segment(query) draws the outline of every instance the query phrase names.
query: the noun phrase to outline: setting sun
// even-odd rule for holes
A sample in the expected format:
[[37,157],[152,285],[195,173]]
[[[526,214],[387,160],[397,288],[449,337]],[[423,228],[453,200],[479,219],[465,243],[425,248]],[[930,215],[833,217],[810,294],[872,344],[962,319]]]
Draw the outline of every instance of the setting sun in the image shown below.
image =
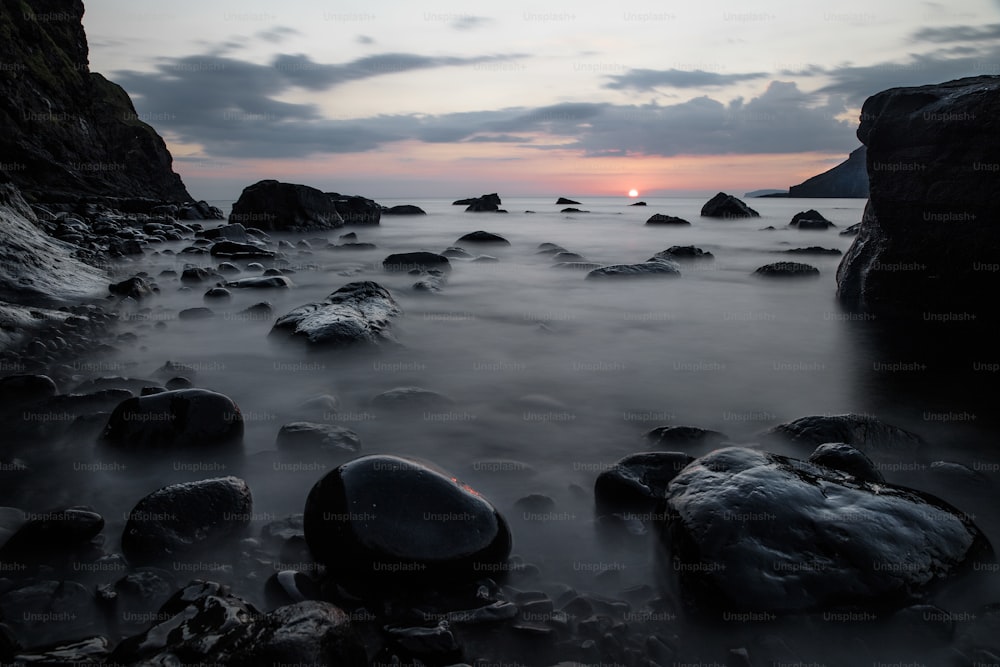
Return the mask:
[[636,189],[633,189],[629,190],[628,195],[630,197],[638,197],[639,193]]

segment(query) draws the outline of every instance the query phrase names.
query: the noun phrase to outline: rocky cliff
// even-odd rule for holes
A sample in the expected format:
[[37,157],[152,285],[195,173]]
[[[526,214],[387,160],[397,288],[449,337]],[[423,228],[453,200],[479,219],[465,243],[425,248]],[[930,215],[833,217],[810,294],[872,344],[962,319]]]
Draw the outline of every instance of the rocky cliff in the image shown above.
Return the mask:
[[863,146],[851,152],[847,160],[833,168],[816,176],[812,177],[801,183],[790,187],[788,193],[788,197],[809,198],[864,198],[868,196],[869,180],[866,165],[866,147]]
[[88,195],[180,201],[192,200],[178,175],[171,170],[172,158],[159,134],[139,118],[125,90],[89,69],[88,46],[82,23],[84,8],[82,0],[4,0],[0,5],[0,180],[15,183],[29,201],[65,201]]
[[888,89],[868,99],[863,107],[858,136],[867,147],[867,169],[870,181],[870,199],[860,231],[838,268],[838,296],[848,305],[870,311],[945,322],[997,319],[994,302],[1000,283],[1000,141],[1000,76],[983,76],[918,87]]

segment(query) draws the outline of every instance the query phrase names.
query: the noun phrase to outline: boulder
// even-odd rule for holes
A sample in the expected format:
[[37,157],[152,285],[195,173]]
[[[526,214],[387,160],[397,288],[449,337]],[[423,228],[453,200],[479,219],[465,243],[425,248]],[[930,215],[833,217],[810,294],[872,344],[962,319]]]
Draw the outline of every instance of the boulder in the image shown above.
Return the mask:
[[716,445],[726,440],[728,436],[719,432],[698,427],[688,426],[663,426],[652,429],[643,435],[648,443],[659,447],[682,448],[705,445]]
[[440,393],[418,387],[397,387],[374,396],[371,401],[372,406],[381,409],[401,411],[418,411],[447,409],[453,405],[453,401]]
[[352,225],[376,225],[380,223],[380,218],[383,212],[382,207],[374,201],[360,196],[349,196],[336,193],[327,193],[345,224]]
[[279,276],[275,275],[267,275],[263,276],[248,277],[225,283],[226,287],[242,289],[286,289],[293,286],[292,280],[283,275]]
[[873,416],[847,413],[839,415],[823,415],[802,417],[791,422],[780,424],[768,430],[766,435],[811,448],[827,443],[846,443],[866,453],[886,452],[911,453],[926,445],[923,438],[911,432],[889,424]]
[[452,246],[443,251],[441,255],[450,259],[452,258],[463,259],[472,259],[473,255],[467,252],[463,248]]
[[794,262],[778,262],[759,267],[754,272],[755,275],[771,278],[773,277],[782,278],[814,277],[819,276],[819,269],[807,264]]
[[709,260],[714,259],[713,254],[694,246],[672,246],[666,250],[659,252],[647,261],[667,260],[676,261],[701,260],[705,259]]
[[606,266],[590,271],[585,278],[590,279],[631,278],[660,277],[680,277],[679,266],[674,262],[666,260],[659,260],[636,264],[614,265]]
[[45,375],[18,374],[0,378],[0,411],[5,412],[30,403],[43,401],[56,395],[58,391],[56,384],[51,378]]
[[573,207],[568,207],[560,210],[561,213],[589,213],[589,211],[580,209]]
[[559,197],[556,202],[556,205],[580,205],[581,202],[576,201],[563,197]]
[[627,456],[615,463],[611,468],[600,473],[595,482],[594,492],[596,505],[599,513],[648,513],[656,509],[665,496],[670,481],[695,458],[682,452],[643,452]]
[[456,242],[457,245],[463,242],[468,243],[510,245],[509,241],[501,236],[488,232],[480,230],[463,235]]
[[452,205],[467,205],[466,212],[497,212],[502,203],[500,198],[496,192],[478,197],[455,201]]
[[304,185],[285,183],[274,180],[262,180],[244,189],[239,198],[234,204],[229,219],[229,223],[239,223],[248,228],[255,228],[267,231],[294,232],[334,229],[343,226],[344,222],[331,198],[319,190]]
[[414,205],[396,205],[382,210],[383,215],[426,215],[426,212],[419,207]]
[[126,280],[116,283],[110,284],[108,288],[109,292],[113,295],[132,298],[138,301],[153,295],[154,291],[150,284],[143,278],[139,276],[135,276]]
[[251,239],[243,225],[238,223],[224,225],[195,233],[197,237],[213,240],[228,240],[233,242],[246,244],[251,243]]
[[183,269],[181,277],[181,282],[187,285],[200,283],[209,280],[213,280],[223,277],[213,270],[200,267],[188,266]]
[[848,444],[830,442],[818,446],[809,457],[809,462],[829,468],[845,472],[862,481],[881,483],[885,481],[881,473],[871,459],[860,450]]
[[386,581],[400,579],[476,581],[485,572],[496,572],[505,564],[511,548],[511,535],[505,519],[481,494],[447,474],[417,462],[393,456],[380,455],[359,458],[340,466],[318,481],[309,493],[304,512],[305,536],[313,556],[336,571],[365,579]]
[[655,214],[648,218],[645,224],[650,225],[690,225],[690,222],[681,218],[664,214]]
[[322,302],[307,304],[291,311],[278,319],[270,332],[271,336],[283,335],[302,340],[312,346],[339,347],[358,345],[380,345],[395,342],[390,330],[390,319],[402,312],[389,292],[379,284],[369,281],[350,283],[337,290]]
[[250,243],[244,243],[228,240],[221,240],[212,245],[209,254],[216,257],[222,257],[240,259],[275,258],[275,253]]
[[361,441],[357,433],[344,427],[327,424],[323,424],[308,422],[292,422],[281,426],[275,443],[278,449],[293,452],[358,452],[361,448]]
[[399,253],[390,255],[383,260],[383,267],[386,271],[395,272],[401,272],[426,269],[439,269],[445,271],[451,271],[451,266],[447,257],[430,252],[418,251],[419,252]]
[[938,498],[911,489],[862,481],[844,472],[790,458],[744,448],[733,447],[716,450],[692,462],[670,482],[666,495],[667,521],[660,536],[670,560],[670,571],[678,577],[682,600],[692,608],[714,615],[763,614],[901,607],[924,598],[937,587],[954,580],[978,563],[993,561],[992,548],[984,535],[967,516]]
[[701,216],[730,219],[735,218],[759,217],[759,213],[745,204],[745,203],[736,197],[722,192],[720,192],[710,199],[701,209]]
[[838,256],[842,254],[841,250],[825,248],[817,246],[812,246],[804,248],[796,248],[783,251],[788,254],[805,255],[833,255]]
[[246,481],[231,476],[175,484],[164,487],[142,498],[129,513],[122,537],[122,552],[132,565],[190,560],[239,537],[250,523],[252,510],[252,496]]
[[797,228],[801,230],[824,230],[830,227],[836,226],[817,211],[811,209],[797,213],[791,219],[789,226]]
[[981,320],[994,320],[998,314],[990,301],[1000,288],[1000,270],[996,269],[1000,248],[1000,202],[994,193],[1000,166],[1000,128],[988,121],[1000,114],[1000,78],[980,76],[920,87],[888,89],[869,98],[863,106],[857,137],[866,145],[870,198],[860,230],[837,271],[838,297],[848,306],[889,316],[922,321],[926,313],[966,313]]
[[630,206],[647,206],[647,203],[644,201],[641,201],[630,204],[628,205]]
[[183,389],[146,396],[130,398],[120,403],[111,413],[101,437],[105,443],[116,448],[144,451],[162,449],[214,447],[241,444],[243,432],[243,420],[238,406],[228,396],[202,389]]

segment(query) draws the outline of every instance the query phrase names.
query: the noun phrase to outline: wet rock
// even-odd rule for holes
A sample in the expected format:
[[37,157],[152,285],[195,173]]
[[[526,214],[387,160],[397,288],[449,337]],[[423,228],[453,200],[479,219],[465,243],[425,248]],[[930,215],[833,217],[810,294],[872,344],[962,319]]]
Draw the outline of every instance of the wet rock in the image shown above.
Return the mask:
[[407,577],[428,581],[432,579],[477,580],[485,572],[497,572],[510,553],[511,537],[505,520],[482,495],[448,475],[423,464],[397,457],[380,455],[360,458],[340,466],[318,482],[309,493],[305,508],[304,525],[306,539],[315,558],[338,571],[353,573],[361,578],[382,580]]
[[251,239],[247,232],[247,230],[242,224],[236,223],[201,231],[196,234],[198,237],[213,240],[226,240],[238,243],[251,243]]
[[968,517],[937,498],[907,488],[861,482],[851,475],[807,462],[734,446],[714,451],[690,464],[671,481],[666,496],[669,519],[661,535],[671,560],[670,570],[679,578],[683,600],[691,607],[709,614],[742,612],[777,613],[853,608],[896,607],[918,601],[932,589],[972,569],[973,563],[994,559],[988,541]]
[[803,230],[824,230],[835,225],[818,212],[811,209],[809,210],[800,212],[794,215],[789,223],[789,227],[794,227]]
[[252,319],[267,320],[271,319],[273,311],[272,305],[268,302],[264,301],[265,302],[260,302],[238,312],[237,315],[244,319]]
[[564,248],[556,244],[546,242],[539,244],[537,254],[545,254],[554,255],[560,252],[569,252]]
[[786,253],[800,255],[833,255],[838,256],[842,254],[840,250],[824,248],[817,246],[811,246],[804,248],[796,248],[783,251]]
[[293,286],[292,281],[284,275],[278,276],[274,275],[266,276],[260,276],[243,278],[235,281],[229,281],[225,283],[226,287],[242,289],[286,289]]
[[839,236],[857,236],[860,231],[862,223],[859,222],[849,226],[840,232],[839,231]]
[[674,262],[666,260],[659,260],[636,264],[625,264],[605,266],[591,271],[587,274],[586,279],[606,279],[660,277],[680,277],[681,273],[678,265]]
[[203,298],[206,300],[228,300],[232,298],[232,293],[228,289],[221,287],[214,287],[205,292]]
[[142,277],[136,276],[117,283],[110,284],[108,288],[111,294],[124,297],[130,297],[138,301],[151,296],[155,293],[149,283]]
[[825,443],[816,448],[809,458],[809,462],[828,468],[845,472],[862,481],[878,483],[885,482],[884,478],[871,459],[861,451],[846,443]]
[[96,634],[98,630],[97,622],[99,617],[93,595],[82,584],[72,581],[61,581],[44,580],[34,582],[9,590],[0,596],[0,613],[23,645],[35,646],[64,641],[69,637],[78,637]]
[[282,426],[277,436],[276,445],[279,450],[302,452],[358,452],[361,448],[361,441],[358,435],[353,431],[344,427],[326,424],[321,424],[309,422],[292,422]]
[[45,646],[35,647],[16,656],[16,665],[92,665],[103,664],[111,651],[109,640],[101,635],[73,641],[63,641]]
[[458,657],[460,647],[454,636],[447,621],[443,621],[433,627],[388,627],[386,632],[392,642],[406,652],[420,657],[442,659]]
[[181,282],[185,284],[195,284],[207,281],[221,278],[221,276],[212,270],[199,267],[190,266],[184,268],[181,277]]
[[603,514],[615,512],[648,512],[656,508],[665,496],[667,487],[672,479],[695,458],[682,452],[644,452],[627,456],[615,463],[613,467],[602,472],[597,478],[594,489],[596,505],[599,512]]
[[716,431],[690,426],[663,426],[652,429],[643,436],[649,444],[661,447],[684,447],[706,445],[715,445],[728,439],[726,435]]
[[285,232],[335,229],[345,224],[332,199],[321,191],[304,185],[284,183],[273,180],[262,180],[244,189],[239,198],[233,205],[229,219],[231,223],[239,222],[248,228]]
[[0,561],[21,561],[35,557],[42,557],[62,554],[90,541],[101,532],[104,526],[104,518],[91,508],[83,506],[56,509],[36,515],[27,515],[27,521],[0,548]]
[[164,487],[143,498],[130,512],[122,537],[122,550],[129,562],[135,565],[172,561],[183,561],[205,553],[209,549],[223,544],[239,536],[251,521],[252,499],[249,487],[242,479],[231,476],[176,484]]
[[690,222],[681,218],[664,214],[655,214],[646,220],[646,225],[690,225]]
[[9,410],[14,410],[21,406],[51,398],[57,394],[58,390],[54,381],[46,375],[18,374],[0,378],[0,411],[5,412]]
[[501,236],[488,232],[480,230],[463,235],[455,242],[458,244],[463,243],[495,244],[500,245],[510,245],[509,241]]
[[274,608],[305,601],[320,599],[321,593],[318,587],[306,574],[293,570],[285,570],[274,573],[266,582],[264,588],[264,595],[269,607]]
[[418,387],[397,387],[374,396],[371,401],[372,406],[381,409],[400,411],[442,410],[450,408],[454,405],[454,401],[440,393]]
[[394,272],[403,272],[415,269],[421,270],[434,269],[445,271],[451,271],[450,261],[445,257],[434,253],[419,251],[421,252],[399,253],[390,255],[383,260],[383,270]]
[[344,195],[337,193],[326,193],[333,202],[336,208],[346,225],[379,225],[382,212],[382,207],[374,201],[365,197]]
[[840,415],[823,415],[803,417],[774,427],[768,430],[765,435],[779,437],[784,440],[810,448],[826,443],[846,443],[866,453],[887,452],[913,452],[925,445],[925,441],[918,435],[882,421],[875,417],[848,413]]
[[589,211],[580,209],[573,207],[568,207],[560,210],[561,213],[578,213],[582,214],[585,213],[589,213]]
[[348,251],[371,250],[377,249],[376,245],[372,243],[344,243],[342,244],[330,246],[330,250],[344,250]]
[[241,272],[240,268],[234,264],[230,262],[221,262],[216,268],[217,272],[224,275],[232,275],[237,274]]
[[183,389],[142,397],[132,398],[122,402],[114,409],[101,437],[104,442],[114,447],[132,450],[147,450],[240,445],[243,433],[243,420],[239,408],[230,398],[218,393],[202,389]]
[[559,263],[569,263],[571,262],[580,263],[589,261],[584,257],[576,253],[570,252],[558,252],[552,256],[552,261]]
[[500,198],[497,193],[493,193],[474,198],[454,201],[452,205],[467,205],[466,212],[497,212],[502,203]]
[[759,214],[735,196],[720,192],[703,205],[700,216],[730,219],[731,218],[759,217]]
[[286,517],[269,522],[262,527],[260,535],[262,541],[267,548],[274,550],[280,550],[289,540],[304,539],[303,514],[294,514]]
[[659,252],[647,261],[667,260],[674,261],[703,260],[709,260],[714,259],[713,254],[694,246],[672,246],[666,250]]
[[214,243],[209,252],[210,256],[238,259],[275,258],[275,252],[264,249],[256,245],[248,243],[240,243],[235,241],[224,240]]
[[179,320],[196,320],[212,318],[216,314],[210,308],[204,307],[197,307],[193,308],[190,308],[179,311],[178,316]]
[[425,211],[419,207],[414,205],[398,205],[383,209],[382,214],[385,215],[426,215]]
[[358,345],[379,345],[396,343],[390,331],[390,319],[402,312],[388,291],[375,281],[351,282],[330,295],[325,301],[301,306],[278,318],[270,332],[271,336],[283,335],[302,340],[312,346],[339,347]]
[[581,202],[576,201],[563,197],[559,197],[556,202],[556,205],[580,205]]
[[807,277],[814,277],[819,276],[819,270],[811,265],[794,262],[778,262],[759,267],[754,272],[755,275],[766,277],[792,278]]
[[585,271],[590,271],[602,268],[602,265],[598,263],[588,262],[558,262],[560,263],[553,264],[551,268],[572,270]]
[[165,383],[165,388],[170,391],[181,389],[185,389],[193,387],[191,380],[185,377],[176,377],[169,380]]
[[351,232],[349,233],[343,234],[338,237],[338,240],[345,242],[355,241],[359,238],[355,232]]
[[440,254],[447,258],[470,259],[474,257],[472,255],[461,248],[452,246],[448,248]]

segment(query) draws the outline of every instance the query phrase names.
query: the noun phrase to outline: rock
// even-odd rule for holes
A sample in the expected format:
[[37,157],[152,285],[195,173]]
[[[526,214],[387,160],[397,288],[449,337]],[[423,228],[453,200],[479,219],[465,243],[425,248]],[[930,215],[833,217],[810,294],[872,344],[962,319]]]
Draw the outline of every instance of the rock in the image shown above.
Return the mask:
[[77,506],[56,509],[37,515],[29,515],[27,520],[0,548],[0,560],[5,562],[31,560],[52,555],[63,555],[88,542],[101,532],[105,524],[104,518],[90,507]]
[[655,214],[648,218],[645,224],[650,225],[689,225],[692,224],[688,221],[678,217],[662,214]]
[[182,220],[221,220],[225,219],[223,212],[217,207],[209,205],[206,201],[202,200],[195,202],[189,202],[180,207],[178,211],[178,217]]
[[556,205],[579,205],[582,203],[577,201],[562,197],[559,197],[557,201],[556,200]]
[[466,234],[459,238],[455,243],[474,243],[487,244],[510,245],[508,240],[498,235],[481,230]]
[[184,389],[193,387],[193,384],[190,379],[183,377],[173,377],[165,383],[165,388],[169,391],[180,389]]
[[799,230],[812,231],[822,231],[837,226],[828,221],[820,220],[808,220],[802,219],[795,225]]
[[647,206],[647,203],[644,201],[641,201],[630,204],[628,205],[630,206]]
[[790,227],[796,227],[803,230],[824,230],[835,225],[828,220],[817,211],[812,209],[797,213],[793,216],[789,224]]
[[230,476],[175,484],[161,488],[140,500],[129,514],[122,536],[122,551],[132,565],[174,561],[185,561],[205,554],[209,549],[220,546],[238,537],[251,522],[252,500],[250,489],[242,479]]
[[472,255],[461,248],[452,246],[448,248],[440,254],[443,256],[449,258],[472,259],[474,255]]
[[552,261],[559,263],[574,263],[587,262],[586,258],[576,253],[568,252],[558,252],[552,256]]
[[344,222],[349,225],[376,225],[380,223],[380,218],[383,212],[381,207],[375,201],[359,196],[349,196],[336,193],[327,193]]
[[644,452],[627,456],[615,463],[613,467],[600,473],[595,482],[594,493],[598,512],[604,514],[615,512],[638,513],[648,513],[655,509],[664,497],[670,481],[682,470],[695,459],[690,455],[679,452]]
[[589,213],[589,211],[583,210],[578,209],[574,207],[569,207],[560,210],[561,213]]
[[351,232],[349,233],[343,234],[338,237],[338,241],[339,240],[344,242],[355,241],[359,238],[355,232]]
[[877,483],[884,483],[884,478],[875,465],[862,451],[846,443],[831,443],[820,444],[809,457],[809,462],[828,468],[844,472],[862,481]]
[[839,231],[839,236],[857,236],[859,233],[862,225],[863,224],[859,222],[849,226],[840,232]]
[[790,249],[783,252],[790,254],[807,255],[836,255],[838,256],[842,254],[840,250],[823,248],[818,246],[810,246],[812,247]]
[[36,647],[27,652],[18,653],[16,663],[20,665],[93,665],[102,664],[111,652],[110,643],[107,638],[100,635],[73,641],[63,641],[40,647]]
[[206,291],[203,298],[206,300],[228,300],[233,296],[229,290],[222,287],[215,287]]
[[665,499],[670,518],[661,535],[671,561],[670,571],[678,576],[682,598],[693,609],[718,613],[774,613],[899,607],[919,600],[936,586],[957,578],[976,563],[992,560],[992,549],[984,536],[968,517],[937,498],[904,487],[863,482],[845,473],[790,458],[733,446],[717,450],[692,462],[671,481]]
[[230,262],[222,262],[216,267],[216,271],[221,274],[237,274],[241,272],[240,268],[234,264]]
[[864,105],[857,137],[867,146],[870,198],[859,234],[842,260],[837,276],[839,298],[850,307],[921,322],[926,313],[962,313],[990,322],[998,317],[990,301],[1000,288],[1000,271],[995,270],[1000,231],[994,223],[1000,213],[1000,203],[993,193],[997,179],[998,128],[984,119],[994,118],[1000,110],[1000,80],[990,75],[918,87],[888,89],[869,98]]
[[261,320],[268,320],[272,318],[273,306],[268,302],[259,302],[239,312],[238,314],[242,319]]
[[775,277],[779,278],[794,277],[814,277],[819,275],[819,270],[810,265],[796,262],[778,262],[758,267],[753,274],[765,277]]
[[603,268],[601,264],[592,262],[558,262],[560,263],[553,264],[551,268],[565,269],[587,271]]
[[768,430],[765,435],[777,437],[795,444],[800,444],[811,449],[826,443],[847,443],[866,453],[888,452],[911,453],[923,447],[926,443],[920,436],[867,415],[843,414],[841,415],[829,415],[809,416],[776,426]]
[[153,295],[153,290],[147,281],[141,277],[136,276],[117,283],[110,284],[108,289],[111,294],[126,297],[130,297],[138,301]]
[[443,410],[452,407],[454,402],[449,398],[439,393],[418,387],[397,387],[374,396],[371,401],[372,406],[382,409],[407,411],[436,410]]
[[321,592],[316,585],[306,574],[293,570],[284,570],[275,573],[265,582],[264,595],[269,607],[274,608],[309,600],[321,599]]
[[207,239],[214,240],[227,240],[243,244],[247,244],[251,243],[251,239],[243,225],[238,223],[229,224],[198,232],[196,236]]
[[475,198],[461,199],[453,202],[453,205],[467,205],[466,212],[497,211],[502,203],[500,198],[497,193],[492,193]]
[[656,277],[680,277],[679,267],[675,262],[665,260],[651,261],[639,264],[611,265],[592,270],[587,274],[586,279],[633,278]]
[[111,198],[126,196],[116,208],[126,209],[132,204],[142,213],[165,201],[184,202],[192,200],[178,175],[171,170],[172,158],[162,138],[138,116],[126,91],[89,69],[87,40],[82,21],[84,6],[80,1],[64,5],[0,5],[0,25],[4,25],[0,57],[10,75],[0,80],[0,118],[5,119],[0,144],[5,182],[12,182],[34,201],[73,201],[83,196]]
[[383,215],[426,215],[425,211],[419,207],[414,205],[397,205],[382,210]]
[[96,634],[98,613],[93,594],[86,587],[74,581],[35,580],[20,586],[8,587],[0,597],[0,613],[22,643],[31,646],[36,646],[64,641],[69,637],[78,637]]
[[46,375],[19,374],[0,378],[0,413],[16,409],[20,406],[45,400],[54,396],[58,393],[58,389],[54,381]]
[[204,307],[196,307],[179,311],[178,316],[179,320],[194,320],[205,319],[214,317],[215,313],[210,308]]
[[378,248],[374,243],[344,243],[342,244],[329,246],[330,249],[335,250],[373,250]]
[[117,448],[146,451],[160,449],[192,448],[240,445],[243,433],[243,421],[239,408],[230,398],[218,393],[202,389],[181,389],[123,401],[113,411],[101,436],[104,443]]
[[241,243],[229,240],[221,240],[212,245],[209,254],[216,257],[223,257],[240,259],[261,258],[275,258],[275,252],[264,249],[249,243]]
[[444,579],[474,581],[485,572],[496,572],[506,562],[511,546],[511,537],[506,521],[482,495],[448,475],[419,463],[398,457],[380,455],[363,457],[342,465],[322,478],[310,491],[304,513],[305,536],[314,557],[336,571],[352,573],[360,578],[385,580],[407,578],[425,581]]
[[378,345],[396,342],[390,331],[390,318],[402,312],[389,292],[378,283],[364,281],[347,284],[331,294],[325,301],[301,306],[278,318],[269,335],[273,336],[284,335],[300,339],[315,346],[343,347],[357,344]]
[[709,260],[714,259],[714,255],[710,252],[705,251],[700,248],[693,246],[672,246],[666,250],[659,252],[647,261],[667,260],[674,261],[700,260],[707,259]]
[[720,192],[703,205],[700,216],[707,217],[724,218],[729,219],[734,218],[759,217],[759,213],[748,206],[735,196]]
[[645,440],[650,444],[662,447],[684,447],[706,445],[715,445],[728,440],[727,436],[719,432],[698,427],[686,426],[661,426],[653,429],[644,434]]
[[420,252],[399,253],[390,255],[383,260],[383,267],[386,271],[397,272],[409,271],[413,269],[438,269],[449,272],[451,268],[448,258],[434,253],[420,251]]
[[387,627],[386,631],[389,638],[393,643],[409,654],[425,657],[436,658],[436,661],[452,662],[449,658],[455,658],[459,656],[460,647],[447,621],[442,621],[433,627]]
[[361,441],[358,435],[353,431],[344,427],[308,422],[292,422],[282,426],[277,436],[276,445],[279,450],[302,452],[318,451],[323,452],[358,452],[361,448]]
[[313,230],[326,230],[340,227],[345,224],[332,199],[319,190],[304,185],[284,183],[274,180],[262,180],[244,189],[239,198],[234,204],[228,220],[232,223],[240,223],[249,228],[256,228],[268,231],[297,232]]
[[273,276],[260,276],[243,278],[235,281],[229,281],[225,283],[226,287],[242,289],[286,289],[293,286],[292,281],[285,276]]
[[421,275],[422,279],[413,284],[413,289],[417,291],[435,293],[440,291],[447,281],[447,275],[439,269],[430,269],[425,271],[414,269],[408,273]]
[[867,198],[869,194],[869,177],[866,165],[866,146],[861,146],[850,153],[846,161],[829,170],[790,187],[787,196],[794,198]]
[[222,276],[212,270],[199,267],[190,266],[184,268],[181,277],[182,284],[195,284],[210,280],[221,278]]

